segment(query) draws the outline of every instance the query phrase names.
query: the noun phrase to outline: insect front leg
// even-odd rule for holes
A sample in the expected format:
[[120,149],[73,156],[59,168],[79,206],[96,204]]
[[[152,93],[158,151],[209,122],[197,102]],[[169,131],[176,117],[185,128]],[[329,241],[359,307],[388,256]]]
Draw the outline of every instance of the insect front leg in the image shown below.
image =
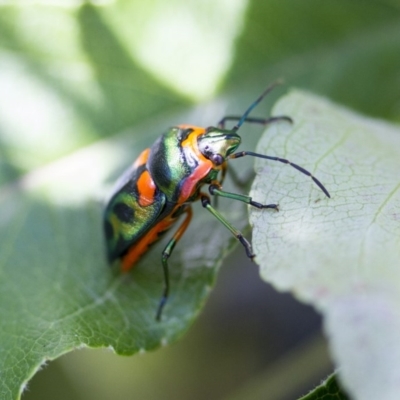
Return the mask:
[[169,280],[169,273],[168,260],[171,255],[173,250],[175,246],[182,236],[186,230],[191,220],[192,216],[192,209],[189,205],[188,208],[183,212],[186,213],[185,218],[173,236],[169,241],[164,249],[162,253],[162,262],[164,277],[164,288],[162,296],[160,300],[156,315],[156,320],[159,321],[161,320],[161,315],[164,307],[168,299],[170,287]]
[[218,183],[214,182],[209,185],[209,191],[211,195],[223,197],[243,202],[257,208],[262,209],[267,209],[265,208],[274,209],[279,212],[279,206],[276,204],[263,204],[253,201],[250,196],[234,193],[223,191]]
[[[218,183],[219,188],[220,186],[221,188],[226,177],[226,175],[229,170],[230,173],[230,169],[228,169],[228,163],[225,161],[221,166],[221,175],[220,179],[215,182],[219,182]],[[218,196],[215,196],[213,200],[213,206],[216,208],[218,208]]]
[[254,259],[255,255],[252,250],[252,246],[246,239],[241,232],[234,227],[211,205],[210,198],[207,194],[201,193],[200,196],[201,202],[203,207],[205,208],[224,225],[243,246],[245,248],[246,254],[250,259]]
[[236,120],[239,122],[233,127],[233,131],[237,131],[244,122],[252,122],[266,125],[267,124],[279,120],[286,120],[292,122],[292,118],[285,116],[271,117],[266,119],[249,117],[250,112],[262,101],[262,99],[278,85],[282,83],[280,80],[274,82],[266,88],[262,94],[255,100],[241,117],[235,116],[226,116],[219,122],[218,127],[223,128],[227,120]]
[[[293,123],[293,121],[290,117],[286,116],[273,116],[275,117],[262,118],[246,117],[243,121],[243,122],[254,123],[262,125],[268,125],[268,124],[280,121],[286,121],[290,123]],[[226,116],[220,120],[218,124],[218,127],[224,129],[226,121],[240,121],[242,117],[240,116]]]

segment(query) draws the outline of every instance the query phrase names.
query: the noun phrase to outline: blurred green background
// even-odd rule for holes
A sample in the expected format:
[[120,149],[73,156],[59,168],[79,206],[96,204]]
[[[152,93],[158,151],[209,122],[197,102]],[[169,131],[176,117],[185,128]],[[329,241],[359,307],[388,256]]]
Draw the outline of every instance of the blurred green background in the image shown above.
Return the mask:
[[[0,184],[10,183],[27,173],[80,149],[150,120],[160,124],[177,113],[214,101],[219,113],[218,98],[226,96],[233,112],[238,112],[238,104],[248,104],[271,81],[283,77],[289,87],[296,86],[321,94],[363,113],[400,122],[400,7],[397,1],[339,0],[283,0],[132,1],[60,1],[21,1],[0,3]],[[317,314],[288,295],[278,293],[259,280],[256,266],[249,263],[239,249],[227,259],[204,311],[182,340],[152,353],[125,358],[103,350],[79,350],[58,359],[39,372],[29,384],[23,399],[157,399],[161,398],[220,399],[291,399],[309,390],[332,370],[321,334],[321,321]],[[201,117],[210,124],[221,115]]]
[[153,352],[131,357],[120,357],[107,350],[77,350],[51,363],[34,377],[23,399],[161,399],[295,399],[313,388],[333,370],[327,351],[325,342],[320,333],[321,326],[319,317],[312,309],[297,302],[288,294],[279,294],[260,280],[255,265],[249,264],[240,251],[236,251],[227,260],[204,311],[182,340]]

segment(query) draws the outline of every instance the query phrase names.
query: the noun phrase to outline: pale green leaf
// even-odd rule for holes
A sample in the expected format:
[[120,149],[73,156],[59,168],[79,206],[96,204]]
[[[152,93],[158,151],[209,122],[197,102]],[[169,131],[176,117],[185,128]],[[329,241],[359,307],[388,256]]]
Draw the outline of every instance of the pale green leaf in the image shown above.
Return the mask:
[[282,291],[291,291],[297,298],[316,307],[324,316],[326,334],[329,338],[333,357],[340,369],[339,374],[344,385],[355,399],[397,399],[400,374],[400,262],[400,128],[364,117],[334,105],[326,100],[293,90],[289,95],[280,100],[274,109],[274,114],[291,115],[295,124],[280,123],[269,127],[258,146],[257,152],[288,159],[306,168],[323,183],[332,196],[329,200],[311,180],[294,169],[276,162],[256,161],[257,176],[252,189],[252,198],[264,203],[279,203],[280,213],[251,210],[254,248],[263,278]]

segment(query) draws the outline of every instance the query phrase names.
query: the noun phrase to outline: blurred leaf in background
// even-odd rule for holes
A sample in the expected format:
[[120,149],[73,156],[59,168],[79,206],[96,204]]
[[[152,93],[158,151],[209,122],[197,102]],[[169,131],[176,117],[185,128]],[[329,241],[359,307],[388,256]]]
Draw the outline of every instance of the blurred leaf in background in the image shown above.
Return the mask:
[[[118,1],[79,2],[81,1],[35,2],[21,1],[0,5],[0,192],[0,305],[0,396],[5,399],[16,399],[21,387],[43,363],[84,344],[91,347],[109,346],[124,354],[153,348],[182,336],[199,311],[215,280],[216,268],[233,243],[227,232],[197,207],[193,225],[174,253],[172,277],[173,294],[163,325],[152,320],[161,289],[160,258],[162,243],[153,248],[131,275],[123,277],[108,268],[104,259],[101,225],[102,201],[116,177],[168,126],[182,122],[204,125],[213,124],[226,113],[241,113],[268,83],[282,76],[290,86],[300,86],[367,114],[400,121],[400,40],[397,35],[400,18],[400,9],[396,2],[384,1],[225,1]],[[138,397],[150,399],[169,392],[172,398],[185,390],[185,397],[218,398],[231,394],[251,376],[255,376],[282,352],[292,347],[314,329],[318,319],[309,313],[304,327],[294,304],[284,311],[285,296],[274,302],[239,277],[240,286],[228,282],[235,277],[234,267],[225,274],[220,289],[227,286],[232,307],[222,307],[225,317],[211,311],[195,325],[198,333],[181,342],[180,356],[174,359],[173,348],[163,349],[153,367],[150,355],[132,359],[140,367],[148,361],[149,384]],[[110,376],[101,355],[89,355],[97,360],[85,370],[95,371],[94,381],[77,384],[83,372],[71,379],[74,398],[99,398],[112,383],[98,376]],[[224,203],[224,213],[238,228],[245,228],[245,209],[242,205]],[[135,393],[130,383],[130,365],[114,356],[112,368],[127,375],[124,388],[115,386],[113,393]],[[32,391],[23,397],[52,398],[48,390],[60,391],[58,386],[35,393],[33,380]],[[260,314],[243,300],[255,293]],[[284,340],[281,329],[298,333],[299,338]],[[250,331],[259,337],[243,336],[244,321],[249,319]],[[188,110],[191,103],[213,98],[213,102]],[[245,136],[246,148],[253,149],[257,129],[251,139]],[[71,372],[67,361],[56,368]],[[164,367],[165,357],[178,365]],[[266,104],[258,109],[258,115],[266,115]],[[84,391],[97,387],[97,397]],[[322,374],[329,368],[321,361]],[[241,162],[243,170],[252,163]],[[269,103],[283,92],[278,90]],[[180,375],[192,369],[193,375]],[[289,395],[296,390],[286,388]]]

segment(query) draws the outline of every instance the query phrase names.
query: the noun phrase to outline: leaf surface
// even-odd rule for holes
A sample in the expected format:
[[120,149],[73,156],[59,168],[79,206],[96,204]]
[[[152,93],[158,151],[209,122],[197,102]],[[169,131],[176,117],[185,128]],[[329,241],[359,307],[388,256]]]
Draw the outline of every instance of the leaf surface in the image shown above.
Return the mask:
[[258,153],[286,158],[306,168],[322,182],[332,195],[330,200],[304,175],[289,167],[257,161],[256,168],[258,174],[251,192],[253,198],[264,203],[279,203],[280,213],[268,213],[251,210],[251,223],[253,227],[253,243],[262,277],[280,290],[292,292],[297,298],[316,307],[324,316],[326,334],[329,338],[333,357],[340,368],[339,374],[345,386],[356,399],[397,398],[400,373],[400,316],[398,312],[400,305],[400,183],[399,179],[400,161],[400,128],[361,116],[337,106],[323,99],[297,91],[293,91],[276,105],[274,114],[290,115],[295,121],[293,125],[279,124],[270,127],[258,145]]

